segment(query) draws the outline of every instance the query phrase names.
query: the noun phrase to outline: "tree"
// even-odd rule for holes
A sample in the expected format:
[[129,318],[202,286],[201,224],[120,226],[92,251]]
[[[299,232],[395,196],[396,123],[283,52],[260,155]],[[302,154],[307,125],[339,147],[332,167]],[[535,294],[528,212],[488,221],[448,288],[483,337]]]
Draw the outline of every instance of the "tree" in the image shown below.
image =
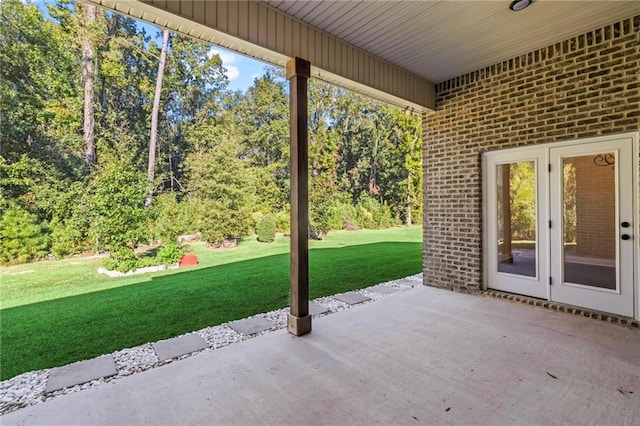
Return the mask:
[[149,153],[147,177],[149,182],[149,190],[145,204],[148,208],[152,203],[156,152],[156,148],[158,125],[158,119],[163,77],[167,52],[167,48],[169,37],[169,31],[165,28],[162,33],[163,34],[161,51],[158,68],[151,120],[151,130],[149,146]]
[[[91,249],[113,249],[117,256],[133,260],[132,247],[149,237],[169,238],[198,226],[212,243],[252,231],[255,218],[271,213],[280,229],[286,228],[289,207],[289,114],[287,85],[282,70],[269,66],[245,93],[227,90],[228,81],[220,58],[210,46],[197,40],[164,31],[160,44],[132,19],[67,0],[49,4],[47,17],[27,0],[0,0],[0,43],[0,210],[16,203],[51,236],[53,253],[63,255]],[[309,87],[309,210],[311,226],[323,233],[351,221],[366,227],[389,226],[392,211],[396,222],[413,223],[420,213],[422,193],[419,120],[394,108],[313,79]],[[149,218],[159,220],[151,226]]]
[[535,163],[531,161],[529,162],[519,162],[510,166],[510,192],[511,226],[513,238],[517,240],[535,240],[535,228],[536,208]]
[[122,162],[114,162],[107,165],[96,173],[88,188],[91,217],[89,234],[92,239],[95,248],[99,250],[112,250],[130,245],[134,246],[146,239],[146,233],[144,227],[146,219],[146,210],[144,206],[146,195],[147,184],[143,174],[139,172],[129,164]]
[[390,111],[393,145],[391,160],[392,166],[384,173],[389,189],[386,195],[386,200],[396,207],[395,212],[397,217],[403,216],[406,225],[411,226],[415,220],[416,214],[419,222],[421,222],[420,214],[422,206],[422,153],[421,149],[422,141],[421,121],[419,117],[407,114],[397,108],[389,107]]
[[[337,172],[337,150],[340,139],[339,135],[335,130],[330,128],[332,106],[335,101],[336,86],[311,78],[309,86],[309,158],[310,168],[309,207],[310,223],[313,229],[322,234],[326,234],[331,228],[331,211],[339,194],[336,184]],[[344,226],[340,223],[340,227]]]
[[97,43],[99,47],[97,52],[96,107],[96,149],[100,154],[97,159],[98,166],[105,166],[108,162],[126,156],[139,171],[146,170],[149,141],[149,117],[151,113],[154,85],[157,68],[156,46],[143,30],[139,29],[134,20],[116,14],[106,13],[99,24]]
[[77,102],[78,60],[74,55],[73,40],[64,28],[45,18],[36,6],[17,0],[0,1],[0,39],[2,47],[0,51],[0,155],[10,163],[19,160],[23,154],[55,164],[56,168],[71,174],[75,163],[74,157],[82,152],[82,141],[76,129],[81,122],[81,105]]
[[211,243],[219,243],[230,238],[246,235],[253,224],[251,218],[254,195],[250,172],[246,164],[240,157],[239,135],[234,135],[222,120],[219,126],[214,118],[201,121],[189,127],[186,132],[186,140],[193,146],[185,161],[188,184],[187,188],[192,202],[196,204],[199,226],[204,239]]
[[84,84],[84,106],[83,129],[83,138],[86,146],[85,161],[89,164],[95,163],[96,157],[94,125],[95,127],[94,106],[94,86],[95,74],[94,63],[95,61],[93,43],[92,28],[96,21],[97,17],[97,6],[90,4],[83,4],[82,9],[82,24],[79,31],[82,45],[82,77]]
[[40,223],[37,217],[22,208],[16,203],[12,202],[9,207],[4,213],[0,221],[0,263],[4,264],[23,263],[44,256],[48,253],[49,242],[46,227]]
[[241,110],[244,134],[242,143],[243,149],[243,155],[261,177],[258,183],[260,190],[258,194],[260,202],[266,212],[273,212],[281,210],[288,204],[289,182],[289,118],[288,99],[285,80],[282,71],[274,68],[267,68],[265,75],[254,80],[253,84],[246,92]]
[[223,98],[228,81],[219,55],[212,53],[211,47],[207,44],[189,37],[175,34],[169,38],[161,99],[163,107],[160,112],[162,118],[158,124],[157,160],[155,166],[155,178],[161,188],[182,193],[185,186],[182,163],[192,147],[185,141],[185,130],[189,125],[209,117],[217,116],[223,109]]

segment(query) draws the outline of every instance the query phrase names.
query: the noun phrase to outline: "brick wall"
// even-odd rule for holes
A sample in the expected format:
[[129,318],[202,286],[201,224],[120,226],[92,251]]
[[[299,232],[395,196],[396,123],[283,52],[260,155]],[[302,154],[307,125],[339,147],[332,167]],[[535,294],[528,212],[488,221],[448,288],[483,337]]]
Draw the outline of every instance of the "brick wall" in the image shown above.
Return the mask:
[[436,112],[423,115],[424,219],[424,262],[425,284],[462,291],[477,291],[481,285],[482,261],[481,153],[490,150],[640,130],[640,15],[524,55],[436,85]]

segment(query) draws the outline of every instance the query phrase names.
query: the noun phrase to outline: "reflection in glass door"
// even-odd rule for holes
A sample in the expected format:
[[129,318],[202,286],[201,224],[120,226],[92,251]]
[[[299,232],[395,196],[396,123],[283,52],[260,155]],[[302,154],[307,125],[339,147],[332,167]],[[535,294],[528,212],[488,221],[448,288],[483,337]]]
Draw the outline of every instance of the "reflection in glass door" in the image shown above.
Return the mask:
[[618,289],[616,269],[616,234],[615,230],[616,214],[616,200],[615,152],[609,152],[591,155],[562,158],[563,195],[563,282],[614,290]]
[[536,205],[536,169],[534,160],[514,163],[497,165],[496,175],[497,215],[497,272],[533,277],[537,277],[536,224],[537,220]]

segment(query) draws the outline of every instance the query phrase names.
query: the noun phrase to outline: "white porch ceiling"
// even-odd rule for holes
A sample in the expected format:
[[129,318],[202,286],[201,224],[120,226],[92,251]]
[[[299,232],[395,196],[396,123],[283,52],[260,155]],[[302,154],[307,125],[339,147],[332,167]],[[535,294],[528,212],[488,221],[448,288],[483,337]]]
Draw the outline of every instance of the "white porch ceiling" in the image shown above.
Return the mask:
[[509,11],[510,0],[450,1],[410,1],[406,0],[386,1],[262,0],[267,4],[306,23],[409,71],[436,83],[512,58],[635,15],[640,14],[640,1],[577,1],[539,0],[520,12]]
[[206,41],[282,67],[292,57],[297,56],[310,61],[312,76],[355,90],[381,100],[417,111],[435,108],[435,84],[501,62],[605,26],[640,15],[640,0],[630,1],[614,0],[588,1],[538,0],[524,10],[517,12],[509,10],[510,0],[422,0],[346,0],[338,1],[316,0],[297,1],[285,0],[82,0]]

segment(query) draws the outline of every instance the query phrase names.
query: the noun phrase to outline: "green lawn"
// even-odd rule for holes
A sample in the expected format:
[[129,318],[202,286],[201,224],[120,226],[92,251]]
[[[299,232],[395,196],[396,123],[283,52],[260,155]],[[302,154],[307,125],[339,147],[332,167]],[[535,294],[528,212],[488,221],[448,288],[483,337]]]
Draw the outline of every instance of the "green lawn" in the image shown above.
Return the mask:
[[[191,245],[192,252],[198,255],[201,264],[194,267],[115,279],[99,276],[96,271],[101,259],[75,258],[0,268],[0,318],[1,324],[0,347],[0,378],[4,380],[26,371],[53,367],[153,341],[161,340],[210,326],[287,306],[289,302],[289,239],[279,235],[274,243],[264,244],[249,238],[243,239],[237,249],[223,251],[206,249],[200,242]],[[355,232],[331,231],[325,241],[310,241],[310,297],[314,298],[356,289],[417,273],[422,270],[421,227],[411,227],[374,231],[364,230]]]

